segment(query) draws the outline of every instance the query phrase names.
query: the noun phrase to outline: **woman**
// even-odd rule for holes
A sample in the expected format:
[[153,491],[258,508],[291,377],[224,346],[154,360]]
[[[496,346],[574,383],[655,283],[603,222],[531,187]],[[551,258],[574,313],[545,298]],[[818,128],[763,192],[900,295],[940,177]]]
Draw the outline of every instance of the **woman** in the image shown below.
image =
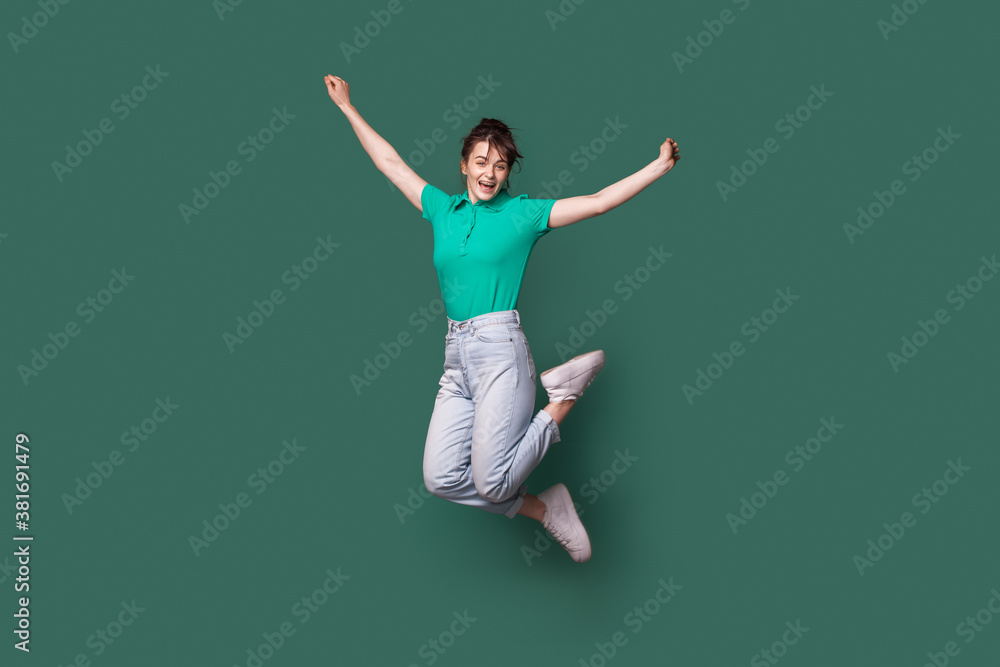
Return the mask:
[[[423,461],[424,482],[430,494],[512,518],[519,513],[541,522],[577,563],[589,560],[592,547],[566,487],[559,483],[535,496],[526,492],[525,479],[541,460],[551,444],[560,440],[559,425],[604,365],[604,353],[599,349],[576,357],[536,377],[533,359],[515,306],[527,261],[536,241],[551,230],[605,213],[625,202],[672,169],[678,159],[677,144],[669,138],[661,145],[659,157],[636,173],[593,194],[556,200],[511,196],[506,188],[508,172],[520,156],[507,125],[486,117],[464,140],[460,167],[465,193],[451,196],[421,179],[386,141],[369,126],[350,102],[350,86],[338,76],[323,77],[330,97],[344,113],[374,164],[432,224],[434,237],[433,261],[445,301],[448,322],[444,370],[428,428]],[[538,379],[548,393],[550,403],[532,417]]]

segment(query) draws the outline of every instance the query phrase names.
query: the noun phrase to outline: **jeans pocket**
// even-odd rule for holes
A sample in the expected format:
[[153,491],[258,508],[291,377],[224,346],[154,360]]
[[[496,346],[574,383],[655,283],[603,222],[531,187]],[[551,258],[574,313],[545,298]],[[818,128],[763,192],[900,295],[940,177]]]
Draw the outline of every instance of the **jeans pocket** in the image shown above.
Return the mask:
[[496,343],[509,342],[513,340],[513,334],[506,323],[489,323],[476,328],[473,335],[480,341],[488,343]]
[[528,341],[526,337],[522,333],[520,337],[522,339],[526,355],[529,375],[532,382],[537,382],[536,370]]

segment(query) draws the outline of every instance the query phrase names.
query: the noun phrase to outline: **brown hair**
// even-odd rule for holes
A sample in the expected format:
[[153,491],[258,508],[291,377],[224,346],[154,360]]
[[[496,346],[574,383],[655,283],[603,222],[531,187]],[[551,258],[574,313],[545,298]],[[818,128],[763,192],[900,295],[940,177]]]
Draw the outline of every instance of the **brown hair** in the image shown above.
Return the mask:
[[[490,148],[496,149],[502,159],[506,161],[509,169],[508,178],[504,180],[509,191],[509,176],[518,160],[523,157],[518,151],[509,127],[500,120],[491,118],[482,118],[479,124],[470,131],[463,141],[462,158],[467,164],[475,146],[482,141],[487,141]],[[460,174],[460,178],[466,186],[466,178]]]

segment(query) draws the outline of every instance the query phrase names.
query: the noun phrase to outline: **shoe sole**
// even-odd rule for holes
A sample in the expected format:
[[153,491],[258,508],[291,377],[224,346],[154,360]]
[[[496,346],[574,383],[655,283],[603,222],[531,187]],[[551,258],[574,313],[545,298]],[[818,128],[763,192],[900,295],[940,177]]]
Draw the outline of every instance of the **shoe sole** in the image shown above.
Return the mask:
[[[559,385],[593,371],[594,377],[605,366],[605,356],[602,350],[596,350],[577,356],[561,365],[543,372],[540,376],[543,386],[547,389],[546,383],[548,382],[550,386]],[[601,358],[600,364],[591,363],[591,358]]]

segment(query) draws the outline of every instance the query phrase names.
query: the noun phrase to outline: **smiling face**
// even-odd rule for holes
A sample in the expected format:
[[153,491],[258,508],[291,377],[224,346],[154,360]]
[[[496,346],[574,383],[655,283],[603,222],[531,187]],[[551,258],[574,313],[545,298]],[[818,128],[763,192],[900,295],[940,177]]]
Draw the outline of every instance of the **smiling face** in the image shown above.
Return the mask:
[[473,149],[468,162],[462,161],[461,169],[466,178],[470,201],[474,204],[478,201],[487,201],[492,199],[502,188],[508,174],[509,166],[506,160],[484,140],[478,143]]

